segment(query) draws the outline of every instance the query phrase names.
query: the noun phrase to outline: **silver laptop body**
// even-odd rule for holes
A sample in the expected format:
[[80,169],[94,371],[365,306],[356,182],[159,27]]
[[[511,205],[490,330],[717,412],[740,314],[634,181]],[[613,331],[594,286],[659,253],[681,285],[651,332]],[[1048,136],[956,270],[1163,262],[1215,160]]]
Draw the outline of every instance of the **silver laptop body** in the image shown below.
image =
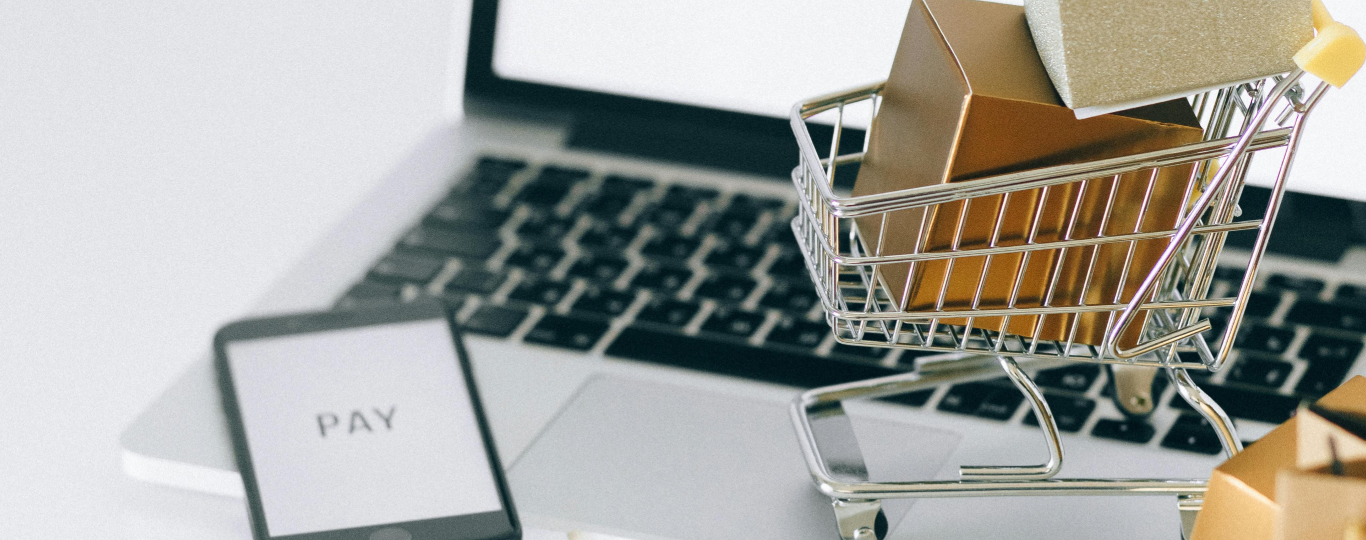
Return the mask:
[[[590,531],[630,538],[838,538],[830,505],[809,482],[785,407],[802,388],[908,370],[916,361],[910,353],[846,349],[821,332],[818,301],[793,262],[792,241],[782,235],[796,207],[787,174],[797,155],[784,119],[500,77],[494,68],[498,32],[518,21],[499,18],[497,1],[477,1],[471,19],[464,116],[431,131],[352,213],[264,296],[253,314],[353,307],[438,294],[460,305],[479,384],[522,519],[531,527]],[[1268,257],[1259,284],[1264,299],[1231,368],[1210,378],[1248,441],[1265,433],[1299,403],[1364,370],[1359,360],[1364,330],[1348,316],[1366,304],[1366,251],[1350,245],[1291,246],[1301,253]],[[887,480],[955,477],[959,464],[1034,464],[1047,455],[1029,409],[1009,385],[948,385],[897,401],[854,404],[850,409],[870,474]],[[1066,405],[1064,477],[1204,477],[1220,460],[1216,440],[1173,404],[1174,389],[1163,387],[1157,411],[1148,419],[1127,419],[1106,396],[1107,375],[1095,365],[1036,374],[1040,385]],[[1175,538],[1180,528],[1174,500],[1166,497],[1070,498],[931,499],[887,508],[894,538]],[[197,362],[127,428],[121,439],[125,472],[139,480],[232,497],[242,496],[209,362]],[[1320,348],[1326,344],[1347,348],[1330,359]],[[1284,222],[1313,219],[1293,211]],[[1356,204],[1325,199],[1350,212]]]

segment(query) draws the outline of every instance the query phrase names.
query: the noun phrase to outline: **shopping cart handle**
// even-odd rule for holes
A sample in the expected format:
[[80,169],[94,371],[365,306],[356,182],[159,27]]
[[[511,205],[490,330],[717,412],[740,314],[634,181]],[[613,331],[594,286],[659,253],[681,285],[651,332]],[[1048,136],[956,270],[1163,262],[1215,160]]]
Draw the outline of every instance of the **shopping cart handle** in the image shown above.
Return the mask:
[[1293,58],[1296,64],[1305,71],[1336,87],[1342,87],[1357,73],[1366,61],[1366,44],[1355,30],[1334,20],[1320,0],[1311,0],[1314,26],[1317,31],[1316,37],[1298,51]]

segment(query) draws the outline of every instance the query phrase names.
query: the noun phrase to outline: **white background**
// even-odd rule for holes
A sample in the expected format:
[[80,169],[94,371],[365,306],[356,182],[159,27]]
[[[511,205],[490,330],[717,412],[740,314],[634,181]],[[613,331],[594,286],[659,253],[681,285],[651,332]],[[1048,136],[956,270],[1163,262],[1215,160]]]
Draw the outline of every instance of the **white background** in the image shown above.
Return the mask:
[[[10,0],[0,12],[0,353],[0,523],[7,538],[248,538],[242,502],[146,486],[126,479],[119,470],[117,436],[129,421],[192,361],[204,355],[214,329],[239,315],[336,220],[442,115],[451,5],[445,0],[394,2],[351,0],[124,1]],[[1299,171],[1315,167],[1339,181],[1339,194],[1365,191],[1366,80],[1330,95],[1310,126]],[[1339,19],[1366,30],[1366,2],[1328,0]],[[821,19],[808,23],[819,34]]]
[[214,330],[241,313],[441,118],[452,4],[449,0],[372,1],[332,0],[42,1],[5,1],[0,24],[0,337],[0,535],[17,539],[136,538],[250,538],[243,501],[141,485],[122,476],[117,437],[127,424],[191,362],[205,356]]
[[[502,506],[445,319],[438,319],[230,342],[227,353],[268,530],[273,537],[496,511]],[[316,415],[333,414],[336,426],[326,429]],[[367,428],[357,428],[350,411],[360,411]],[[376,417],[375,408],[385,412],[386,418]]]

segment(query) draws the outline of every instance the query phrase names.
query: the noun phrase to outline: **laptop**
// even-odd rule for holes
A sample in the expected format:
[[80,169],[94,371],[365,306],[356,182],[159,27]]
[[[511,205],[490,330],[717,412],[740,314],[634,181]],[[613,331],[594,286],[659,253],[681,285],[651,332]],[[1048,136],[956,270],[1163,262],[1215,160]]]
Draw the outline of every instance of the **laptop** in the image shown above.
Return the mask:
[[[600,0],[573,3],[477,0],[468,14],[468,39],[454,43],[455,89],[463,82],[463,115],[430,132],[350,215],[269,291],[255,314],[387,304],[435,294],[457,305],[493,429],[522,518],[531,527],[588,531],[628,538],[837,538],[834,513],[807,476],[785,407],[802,389],[910,371],[918,354],[834,343],[788,224],[797,210],[789,174],[798,157],[786,113],[796,101],[885,78],[910,2],[636,2]],[[1366,162],[1359,152],[1335,154],[1360,124],[1361,94],[1333,92],[1313,118],[1290,185],[1303,193],[1288,195],[1229,368],[1199,380],[1235,419],[1245,440],[1255,441],[1307,400],[1366,370],[1360,359],[1366,327],[1366,252],[1361,245],[1366,206],[1326,194],[1366,199],[1356,174]],[[1030,464],[1047,458],[1031,409],[1011,386],[989,381],[954,385],[849,407],[870,474],[885,480],[953,479],[960,465]],[[1223,459],[1214,433],[1164,384],[1151,417],[1127,418],[1111,401],[1104,368],[1080,364],[1035,373],[1064,431],[1064,477],[1203,478]],[[887,509],[892,538],[1095,538],[1176,537],[1180,524],[1174,499],[1166,497],[925,499]],[[196,363],[126,429],[121,438],[124,470],[138,480],[226,496],[243,496],[208,359]],[[1252,212],[1267,190],[1250,186],[1243,207]],[[1227,254],[1231,263],[1247,253],[1235,239]],[[1268,173],[1253,171],[1250,182],[1265,184]],[[818,146],[831,132],[812,127]]]

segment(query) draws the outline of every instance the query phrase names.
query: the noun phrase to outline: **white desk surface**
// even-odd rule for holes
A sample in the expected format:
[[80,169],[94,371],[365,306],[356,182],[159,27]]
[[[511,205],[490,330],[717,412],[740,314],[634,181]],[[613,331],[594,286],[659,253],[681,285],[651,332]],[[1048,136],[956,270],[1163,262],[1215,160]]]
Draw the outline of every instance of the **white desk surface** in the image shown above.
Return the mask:
[[5,538],[250,538],[243,502],[139,484],[121,473],[117,435],[188,363],[204,356],[215,328],[240,314],[441,117],[452,5],[450,0],[404,2],[287,0],[106,2],[8,2],[0,19],[0,283],[0,520]]

